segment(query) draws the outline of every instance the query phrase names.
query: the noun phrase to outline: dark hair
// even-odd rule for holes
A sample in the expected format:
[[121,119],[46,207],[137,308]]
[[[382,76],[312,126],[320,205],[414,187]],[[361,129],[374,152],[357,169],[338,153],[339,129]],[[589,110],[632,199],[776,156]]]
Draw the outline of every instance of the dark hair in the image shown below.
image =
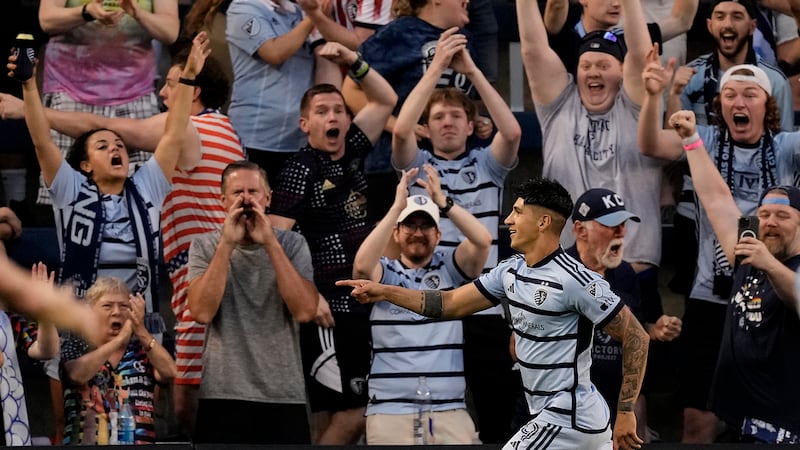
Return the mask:
[[525,204],[539,206],[553,211],[562,216],[565,220],[571,215],[573,207],[573,203],[567,190],[557,181],[545,178],[531,178],[515,186],[513,190],[515,198],[522,198]]
[[228,178],[230,173],[242,170],[256,171],[260,174],[267,188],[269,189],[269,183],[266,171],[257,164],[247,160],[239,160],[231,163],[226,166],[222,173],[221,180],[221,190],[224,195]]
[[[781,131],[780,110],[777,104],[776,98],[767,93],[766,107],[763,127],[775,134]],[[714,97],[713,103],[714,119],[714,124],[722,131],[729,130],[722,114],[721,103],[721,97],[719,94]]]
[[[206,108],[218,109],[224,105],[228,98],[230,90],[230,81],[222,67],[221,63],[211,55],[206,60],[202,70],[196,77],[196,81],[197,85],[200,89],[200,100]],[[178,67],[182,70],[185,66],[191,47],[181,51],[175,58],[174,66]]]
[[758,16],[758,8],[756,4],[753,0],[713,0],[710,8],[708,18],[712,17],[715,9],[720,3],[724,2],[729,1],[740,4],[746,11],[751,20],[756,20]]
[[423,112],[422,117],[422,123],[428,123],[430,111],[434,104],[442,103],[450,105],[462,107],[466,114],[468,121],[473,121],[477,113],[477,109],[473,101],[466,96],[459,88],[450,87],[435,89],[431,95]]
[[91,173],[83,171],[81,168],[81,162],[88,160],[88,141],[91,136],[100,131],[108,131],[113,133],[121,139],[120,135],[114,131],[106,128],[97,128],[86,132],[76,138],[72,145],[70,147],[65,158],[68,164],[74,169],[80,172],[89,178],[91,178]]
[[[308,110],[314,97],[321,94],[333,93],[338,94],[344,103],[344,97],[340,90],[333,85],[326,83],[321,84],[317,84],[308,89],[304,94],[301,100],[300,107],[300,113],[302,117],[307,117]],[[352,117],[352,113],[345,103],[348,115]]]
[[192,37],[204,29],[210,29],[213,19],[218,12],[225,14],[232,0],[196,0],[186,15],[183,22],[184,28],[184,34]]
[[422,8],[427,4],[429,0],[396,0],[394,5],[392,8],[392,13],[394,17],[411,16],[417,16]]

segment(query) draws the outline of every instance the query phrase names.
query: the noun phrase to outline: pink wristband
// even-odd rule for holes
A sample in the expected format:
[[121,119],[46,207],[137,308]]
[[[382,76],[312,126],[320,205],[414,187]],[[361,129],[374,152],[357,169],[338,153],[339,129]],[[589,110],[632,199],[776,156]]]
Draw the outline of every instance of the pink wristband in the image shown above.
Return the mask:
[[689,144],[683,146],[684,151],[691,151],[703,145],[703,143],[702,139],[697,139],[697,140]]

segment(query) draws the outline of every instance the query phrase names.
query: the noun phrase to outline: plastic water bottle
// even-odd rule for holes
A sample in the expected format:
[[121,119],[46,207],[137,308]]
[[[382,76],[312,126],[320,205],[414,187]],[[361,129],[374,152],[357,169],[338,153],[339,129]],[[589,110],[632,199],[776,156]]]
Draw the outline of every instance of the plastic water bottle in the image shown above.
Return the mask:
[[110,428],[109,445],[119,445],[118,429],[119,423],[119,413],[115,410],[113,410],[108,413],[109,419]]
[[424,376],[420,376],[416,390],[415,401],[415,405],[417,409],[413,423],[414,445],[425,445],[432,444],[431,440],[433,431],[432,416],[432,398],[430,389],[427,383],[427,378]]
[[127,398],[124,398],[122,404],[119,414],[118,439],[119,445],[133,445],[135,442],[135,421],[133,416],[131,407]]

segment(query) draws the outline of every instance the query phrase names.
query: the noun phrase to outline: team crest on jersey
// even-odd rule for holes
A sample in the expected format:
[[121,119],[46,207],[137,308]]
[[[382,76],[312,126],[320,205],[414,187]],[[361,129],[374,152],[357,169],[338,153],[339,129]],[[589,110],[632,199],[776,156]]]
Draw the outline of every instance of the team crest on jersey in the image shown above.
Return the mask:
[[364,219],[367,215],[367,211],[366,207],[367,201],[365,197],[360,192],[351,191],[344,207],[345,211],[350,218],[357,219]]
[[358,10],[358,0],[348,0],[345,6],[345,10],[348,17],[351,22],[355,22],[357,16]]
[[541,306],[545,301],[547,299],[548,293],[546,290],[542,289],[537,289],[534,294],[533,296],[533,300],[534,302],[537,306]]
[[520,437],[523,441],[531,439],[539,430],[539,425],[535,423],[531,424],[529,423],[522,427],[519,432]]
[[601,303],[600,309],[605,312],[613,303],[616,297],[616,295],[611,291],[609,285],[598,280],[588,284],[585,288],[586,292],[590,294],[594,299]]
[[422,280],[422,284],[429,289],[438,289],[441,283],[441,278],[437,271],[426,273]]
[[461,177],[463,181],[470,185],[475,183],[477,179],[477,175],[475,171],[476,170],[466,170],[461,172]]
[[254,36],[260,33],[260,26],[258,22],[257,22],[255,18],[252,18],[246,22],[242,28],[244,32],[250,36]]

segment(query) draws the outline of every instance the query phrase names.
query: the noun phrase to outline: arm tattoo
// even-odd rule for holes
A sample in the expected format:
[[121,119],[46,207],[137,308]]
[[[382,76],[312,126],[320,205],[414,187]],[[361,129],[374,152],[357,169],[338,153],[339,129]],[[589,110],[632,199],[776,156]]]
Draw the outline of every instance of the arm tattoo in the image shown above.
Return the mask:
[[647,360],[649,341],[646,333],[627,307],[624,307],[614,319],[606,326],[605,331],[610,335],[623,343],[623,352],[622,385],[619,395],[618,411],[633,411],[633,407],[639,394],[643,379]]

